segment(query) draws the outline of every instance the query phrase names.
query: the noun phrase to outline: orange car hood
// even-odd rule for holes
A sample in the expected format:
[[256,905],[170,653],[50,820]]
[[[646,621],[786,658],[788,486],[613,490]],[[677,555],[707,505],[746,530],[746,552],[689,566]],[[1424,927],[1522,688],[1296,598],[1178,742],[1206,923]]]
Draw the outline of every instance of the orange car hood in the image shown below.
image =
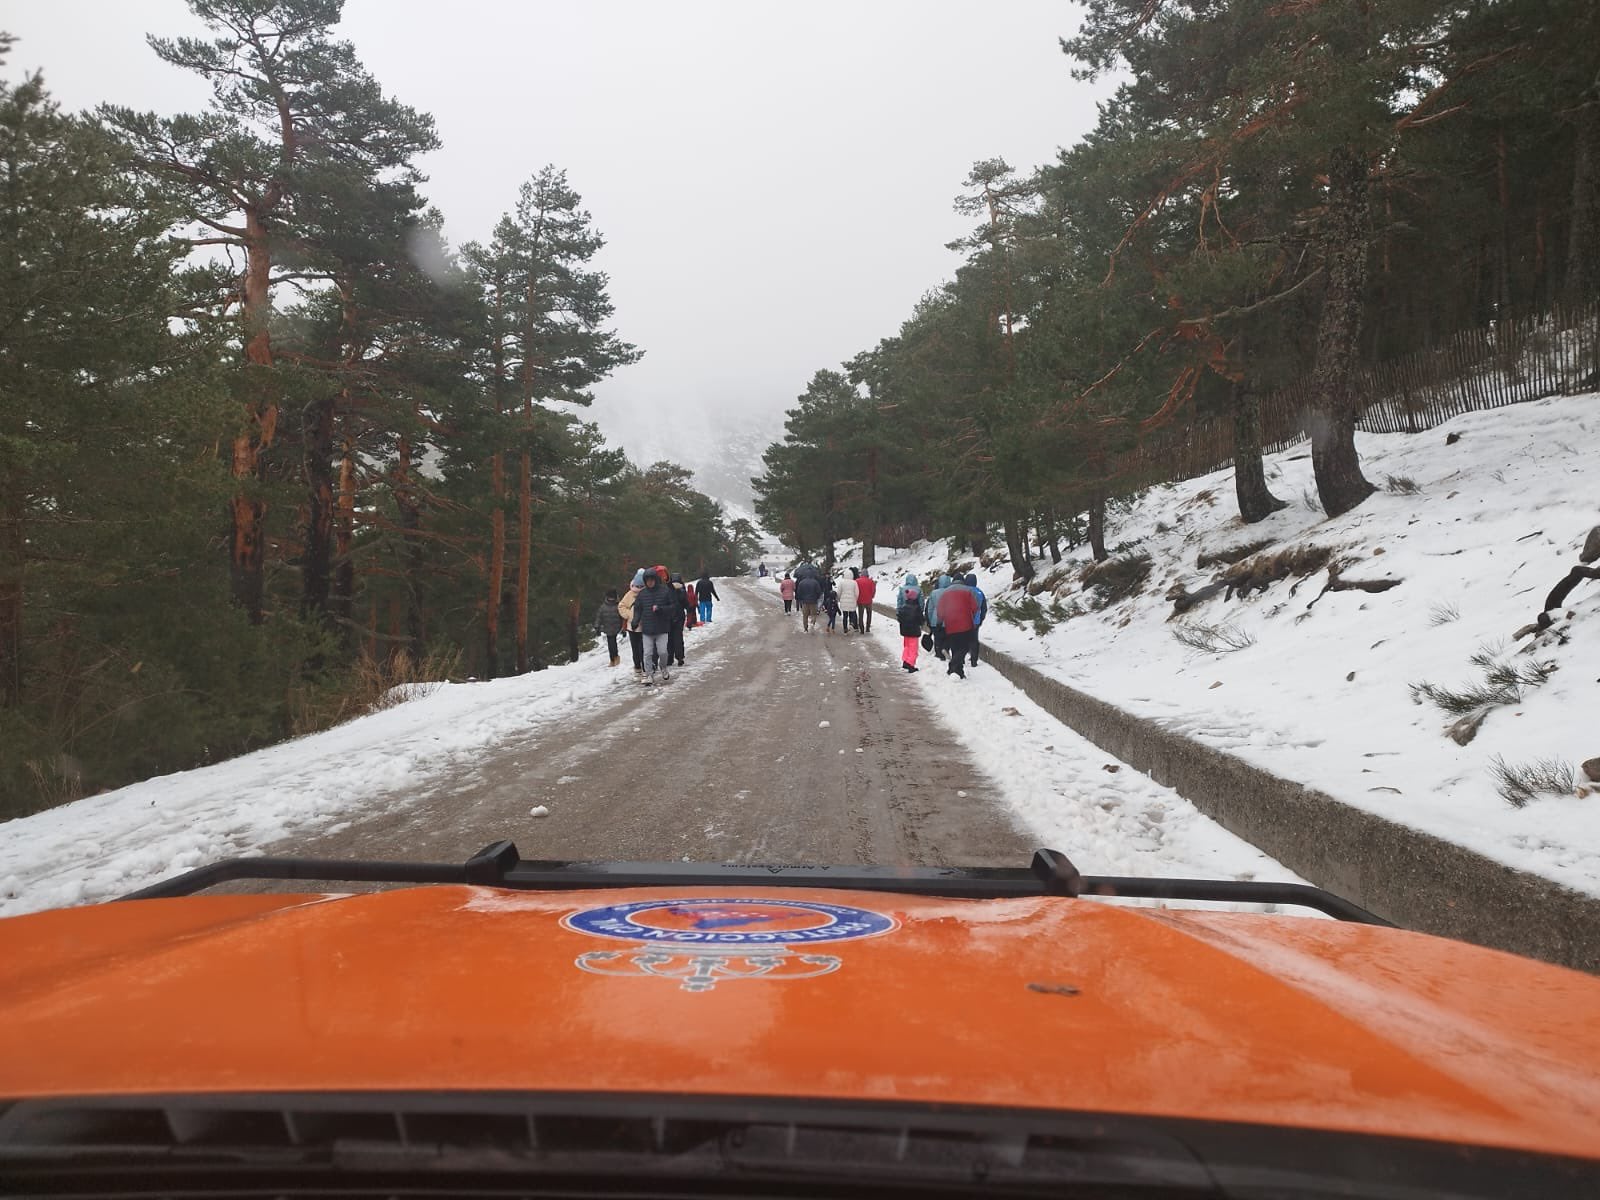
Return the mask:
[[0,1097],[349,1090],[503,1090],[697,1093],[937,1102],[1200,1118],[1417,1137],[1600,1158],[1600,979],[1406,931],[1292,918],[1131,908],[1067,899],[939,900],[893,894],[762,888],[534,893],[444,885],[350,897],[221,896],[127,902],[0,920]]

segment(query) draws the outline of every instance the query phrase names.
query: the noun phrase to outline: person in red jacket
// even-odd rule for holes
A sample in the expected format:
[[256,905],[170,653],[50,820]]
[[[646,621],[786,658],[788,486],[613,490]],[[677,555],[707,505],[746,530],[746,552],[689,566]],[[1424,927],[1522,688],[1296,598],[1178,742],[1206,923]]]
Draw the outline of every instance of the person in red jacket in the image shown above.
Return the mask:
[[944,630],[949,657],[947,673],[965,679],[964,666],[976,636],[975,632],[980,605],[977,592],[963,583],[953,583],[940,591],[938,603],[938,619]]
[[862,570],[856,582],[857,596],[857,631],[870,632],[872,623],[872,604],[875,597],[876,583],[866,570]]

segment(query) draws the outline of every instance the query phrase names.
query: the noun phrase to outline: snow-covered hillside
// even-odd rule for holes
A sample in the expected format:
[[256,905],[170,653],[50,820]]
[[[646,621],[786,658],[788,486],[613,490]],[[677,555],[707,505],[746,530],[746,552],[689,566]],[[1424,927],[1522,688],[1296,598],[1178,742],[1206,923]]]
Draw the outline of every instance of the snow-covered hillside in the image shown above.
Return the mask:
[[[1036,560],[1035,596],[1011,586],[1010,564],[976,568],[995,613],[983,629],[983,640],[1087,692],[1340,799],[1584,891],[1600,895],[1600,788],[1587,782],[1578,764],[1600,755],[1600,583],[1582,582],[1558,611],[1550,634],[1513,640],[1577,559],[1587,532],[1600,521],[1600,396],[1586,394],[1466,415],[1422,434],[1356,435],[1366,475],[1382,489],[1351,513],[1329,520],[1317,509],[1307,446],[1269,457],[1268,479],[1289,507],[1255,526],[1243,526],[1234,507],[1232,471],[1153,489],[1115,519],[1109,539],[1120,558],[1148,555],[1150,572],[1138,595],[1103,603],[1105,589],[1082,584],[1087,547],[1057,567]],[[1323,591],[1327,570],[1277,580],[1241,599],[1217,594],[1176,618],[1169,588],[1197,591],[1227,566],[1196,567],[1198,558],[1260,540],[1270,543],[1248,561],[1262,580],[1271,575],[1269,555],[1305,546],[1331,551],[1346,580],[1399,580],[1387,592]],[[937,543],[879,557],[878,579],[931,575],[971,559]],[[1459,718],[1428,697],[1481,702],[1499,690],[1474,738],[1462,746],[1445,734]],[[1567,788],[1503,797],[1499,763],[1521,774],[1542,764]]]

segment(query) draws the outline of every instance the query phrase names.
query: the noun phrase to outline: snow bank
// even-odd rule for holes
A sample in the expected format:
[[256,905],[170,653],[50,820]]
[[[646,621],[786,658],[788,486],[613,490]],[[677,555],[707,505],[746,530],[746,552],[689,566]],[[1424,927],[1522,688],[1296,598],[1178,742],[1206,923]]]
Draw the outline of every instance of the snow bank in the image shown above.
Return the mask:
[[[1454,688],[1485,677],[1469,660],[1481,651],[1517,666],[1531,661],[1510,635],[1533,618],[1548,591],[1575,562],[1586,532],[1600,521],[1600,397],[1587,394],[1468,414],[1421,434],[1357,434],[1365,474],[1382,489],[1351,513],[1331,520],[1316,509],[1308,445],[1268,457],[1270,485],[1290,507],[1251,527],[1237,518],[1231,470],[1148,491],[1114,521],[1108,539],[1120,553],[1149,554],[1152,569],[1142,595],[1062,621],[1044,635],[990,617],[983,639],[1061,681],[1341,800],[1585,892],[1600,895],[1600,794],[1543,795],[1518,809],[1498,794],[1491,763],[1558,759],[1574,766],[1600,752],[1600,585],[1585,582],[1569,598],[1570,642],[1542,646],[1530,657],[1558,664],[1547,684],[1525,688],[1521,702],[1492,709],[1473,742],[1460,747],[1442,732],[1455,718],[1413,698],[1412,685],[1426,682]],[[1166,589],[1181,580],[1193,592],[1221,568],[1197,569],[1196,555],[1269,537],[1274,548],[1325,546],[1354,559],[1346,578],[1403,580],[1389,592],[1328,592],[1310,608],[1327,577],[1280,581],[1242,601],[1213,597],[1174,622]],[[939,542],[881,556],[874,574],[886,587],[909,570],[923,577],[949,567],[949,547]],[[1183,621],[1237,630],[1244,649],[1205,653],[1179,643],[1172,630]],[[1089,555],[1083,547],[1059,568],[1036,561],[1041,576],[1060,571],[1057,598],[1064,609],[1093,601],[1075,582]],[[1008,565],[976,570],[991,602],[1021,599]]]
[[[470,768],[479,751],[498,742],[537,734],[573,711],[635,694],[631,669],[607,667],[603,647],[575,663],[503,680],[441,685],[429,694],[333,728],[204,768],[158,777],[0,825],[0,916],[105,900],[216,859],[241,855],[295,833],[321,827],[348,813],[381,805],[398,806],[426,795],[434,785]],[[719,637],[729,625],[715,622],[696,631],[697,644]]]

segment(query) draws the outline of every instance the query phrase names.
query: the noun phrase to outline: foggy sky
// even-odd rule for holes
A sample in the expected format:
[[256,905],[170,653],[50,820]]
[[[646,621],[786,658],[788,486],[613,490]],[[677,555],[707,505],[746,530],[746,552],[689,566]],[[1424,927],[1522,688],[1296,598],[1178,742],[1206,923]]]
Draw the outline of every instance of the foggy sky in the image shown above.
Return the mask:
[[[958,259],[942,246],[968,230],[950,204],[973,161],[1000,155],[1022,171],[1051,159],[1093,125],[1094,99],[1109,89],[1075,83],[1056,40],[1077,22],[1077,8],[1056,0],[954,3],[949,0],[793,0],[789,3],[548,0],[348,0],[340,30],[389,94],[435,117],[444,147],[423,160],[428,196],[443,212],[452,242],[485,238],[524,180],[547,162],[564,168],[608,243],[596,261],[610,276],[618,333],[647,351],[644,360],[599,386],[594,415],[614,439],[697,408],[686,429],[704,430],[736,408],[782,411],[812,375],[895,333],[919,297],[951,274]],[[204,82],[159,61],[143,37],[202,32],[182,0],[30,0],[0,9],[0,25],[20,38],[3,70],[11,81],[37,66],[62,106],[75,110],[106,101],[167,113],[200,110],[210,94]]]

